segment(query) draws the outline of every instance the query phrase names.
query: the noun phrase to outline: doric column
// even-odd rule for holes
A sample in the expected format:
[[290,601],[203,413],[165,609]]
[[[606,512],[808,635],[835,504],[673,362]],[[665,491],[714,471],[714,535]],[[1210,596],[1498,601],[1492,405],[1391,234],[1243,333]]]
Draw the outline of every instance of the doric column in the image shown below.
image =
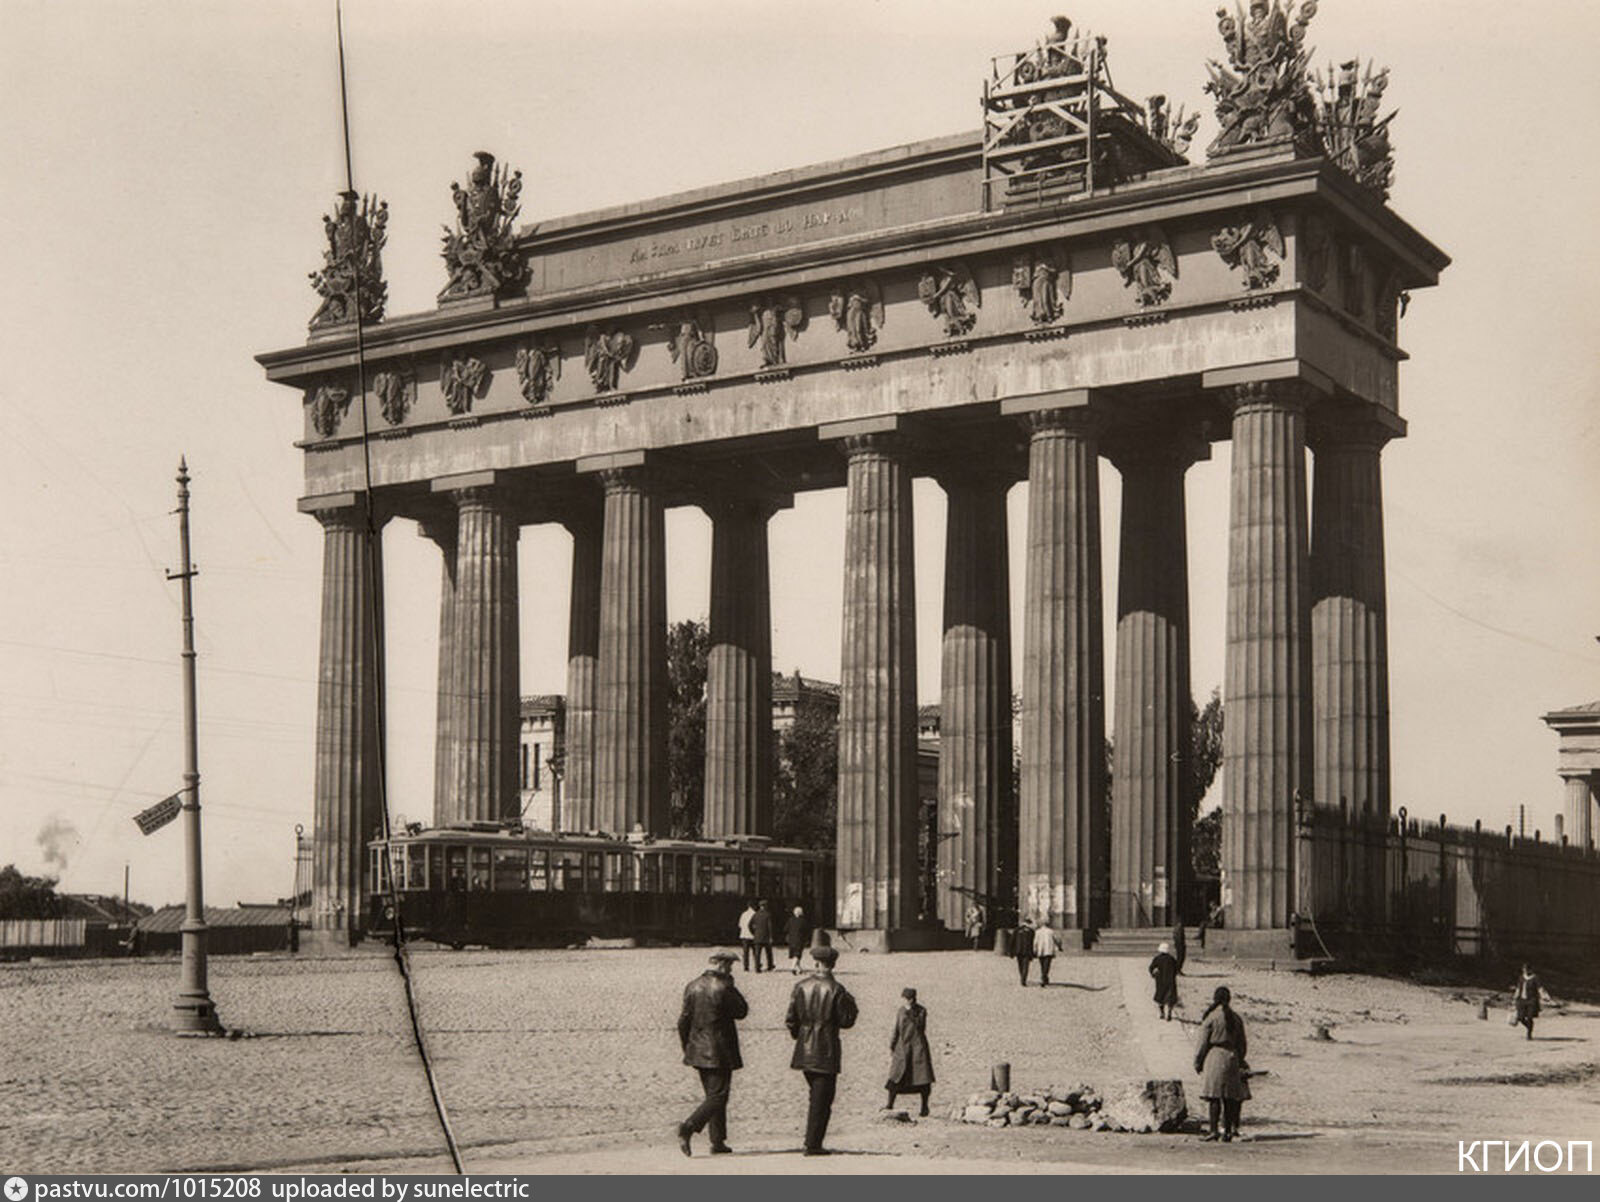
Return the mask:
[[1353,815],[1370,807],[1374,815],[1386,821],[1390,810],[1389,718],[1384,544],[1380,455],[1399,420],[1382,421],[1375,414],[1317,423],[1312,433],[1315,462],[1311,546],[1314,799],[1329,806],[1346,800]]
[[1189,876],[1189,787],[1192,770],[1188,595],[1184,477],[1199,448],[1151,434],[1133,436],[1111,456],[1123,479],[1117,615],[1115,712],[1111,820],[1111,924],[1117,927],[1166,926],[1178,920],[1182,886]]
[[569,619],[567,686],[564,715],[563,767],[559,786],[561,806],[559,829],[579,832],[597,829],[595,770],[596,697],[599,657],[603,524],[601,508],[596,504],[569,515],[565,522],[573,540]]
[[457,540],[456,515],[452,512],[446,515],[433,515],[418,521],[419,534],[435,544],[441,552],[441,576],[433,804],[433,825],[437,827],[453,821],[456,812],[451,800],[455,779],[455,713],[459,692],[455,676],[457,664],[455,646],[456,620],[456,560]]
[[628,834],[637,824],[650,834],[668,835],[667,776],[666,586],[663,507],[642,467],[607,469],[600,474],[605,491],[595,733],[596,825],[614,834]]
[[845,928],[888,930],[914,925],[919,913],[917,857],[917,741],[912,478],[899,443],[892,434],[858,434],[842,440],[848,461],[839,747],[838,842],[836,869],[838,923]]
[[1091,929],[1104,923],[1108,886],[1103,677],[1103,636],[1098,458],[1095,418],[1087,409],[1047,409],[1030,414],[1029,500],[1023,676],[1022,776],[1019,827],[1019,908],[1026,914],[1048,914],[1054,923],[1066,929]]
[[1230,525],[1225,664],[1223,867],[1228,926],[1238,929],[1285,928],[1294,904],[1295,794],[1307,792],[1311,779],[1310,614],[1306,514],[1305,404],[1303,386],[1291,380],[1236,385],[1228,398],[1233,408]]
[[457,505],[458,536],[456,578],[457,618],[455,640],[456,667],[453,676],[458,694],[454,720],[455,821],[499,821],[516,819],[520,814],[519,770],[520,740],[518,546],[519,526],[501,486],[487,485],[457,489],[451,494]]
[[381,657],[382,651],[381,535],[370,531],[364,500],[346,495],[336,506],[311,509],[324,528],[324,549],[314,799],[313,928],[358,937],[364,925],[364,910],[370,888],[367,844],[383,826]]
[[1594,818],[1597,795],[1595,773],[1585,771],[1580,774],[1563,775],[1565,789],[1564,832],[1569,844],[1581,848],[1586,848],[1596,841]]
[[730,498],[706,506],[713,522],[709,638],[706,697],[704,837],[713,838],[772,834],[772,723],[771,636],[768,523],[775,506],[767,500]]
[[947,469],[938,478],[948,497],[940,704],[938,916],[947,928],[962,929],[968,907],[979,898],[990,915],[1010,905],[1016,891],[1016,816],[1012,805],[1012,739],[1009,580],[1006,499],[1010,477],[980,469]]

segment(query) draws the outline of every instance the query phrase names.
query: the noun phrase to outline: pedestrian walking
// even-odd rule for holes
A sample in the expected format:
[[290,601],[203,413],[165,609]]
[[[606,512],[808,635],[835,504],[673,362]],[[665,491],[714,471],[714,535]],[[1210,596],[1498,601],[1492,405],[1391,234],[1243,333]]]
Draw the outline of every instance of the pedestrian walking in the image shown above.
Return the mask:
[[1204,1140],[1230,1142],[1238,1135],[1242,1102],[1251,1097],[1246,1078],[1247,1039],[1243,1021],[1231,1008],[1231,993],[1227,987],[1217,987],[1214,1000],[1201,1019],[1195,1059],[1195,1071],[1203,1076],[1199,1095],[1209,1103],[1209,1128]]
[[965,931],[974,951],[979,951],[985,925],[985,915],[982,907],[975,902],[967,908],[965,915]]
[[1182,974],[1186,961],[1186,933],[1183,925],[1181,921],[1173,924],[1170,946],[1167,950],[1174,960],[1176,965],[1176,971]]
[[746,972],[750,971],[751,953],[755,946],[752,924],[757,911],[754,899],[748,901],[738,920],[737,935],[743,958],[742,968]]
[[918,1003],[916,989],[907,987],[902,990],[902,1004],[898,1012],[890,1046],[891,1062],[886,1087],[888,1095],[885,1109],[892,1109],[899,1094],[908,1093],[920,1095],[920,1117],[928,1117],[931,1086],[935,1079],[931,1061],[931,1053],[926,1034],[926,1009]]
[[1155,984],[1154,1000],[1158,1007],[1158,1013],[1163,1020],[1170,1021],[1174,1016],[1173,1012],[1179,1001],[1176,979],[1179,971],[1178,962],[1169,943],[1162,943],[1147,969]]
[[1030,920],[1024,917],[1020,920],[1019,925],[1012,934],[1011,945],[1011,953],[1016,961],[1021,985],[1025,988],[1028,983],[1029,971],[1034,952],[1034,928]]
[[738,957],[732,951],[720,951],[710,956],[712,966],[685,987],[678,1028],[684,1063],[698,1070],[705,1098],[676,1130],[680,1148],[685,1156],[692,1156],[692,1135],[709,1128],[712,1154],[726,1154],[732,1150],[727,1143],[726,1114],[733,1072],[742,1067],[736,1023],[748,1015],[747,1003],[731,978],[731,965]]
[[1541,1014],[1541,996],[1544,992],[1542,982],[1532,971],[1529,965],[1524,963],[1517,981],[1513,987],[1514,1012],[1512,1024],[1525,1026],[1527,1039],[1531,1041],[1535,1020]]
[[774,943],[773,918],[766,900],[761,900],[751,922],[751,929],[754,940],[754,954],[756,962],[756,971],[760,973],[763,956],[767,972],[774,971]]
[[790,1067],[803,1073],[809,1094],[804,1150],[806,1156],[829,1155],[824,1143],[841,1066],[840,1030],[854,1026],[858,1012],[854,997],[832,976],[838,953],[832,946],[815,946],[810,950],[817,969],[793,986],[785,1023],[795,1044]]
[[1048,987],[1050,983],[1049,977],[1051,964],[1054,957],[1063,947],[1061,937],[1052,926],[1048,915],[1042,917],[1034,933],[1034,955],[1039,962],[1041,977],[1041,987]]
[[809,934],[803,908],[797,904],[787,920],[785,936],[792,974],[797,975],[802,971],[802,958],[809,939]]

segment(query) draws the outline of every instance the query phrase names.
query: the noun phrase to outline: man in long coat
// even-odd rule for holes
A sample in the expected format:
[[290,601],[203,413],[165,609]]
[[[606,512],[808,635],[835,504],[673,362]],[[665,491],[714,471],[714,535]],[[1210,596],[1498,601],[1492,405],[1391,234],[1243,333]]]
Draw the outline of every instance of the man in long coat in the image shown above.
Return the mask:
[[929,1095],[935,1078],[931,1062],[931,1052],[926,1034],[926,1009],[918,1003],[916,989],[907,987],[902,990],[903,1003],[897,1014],[895,1029],[891,1039],[891,1063],[886,1084],[888,1098],[885,1109],[893,1109],[899,1093],[919,1094],[921,1102],[920,1115],[925,1118],[929,1113]]
[[692,1155],[691,1137],[709,1126],[712,1154],[723,1154],[732,1151],[726,1141],[726,1113],[733,1072],[743,1066],[735,1021],[747,1017],[748,1005],[732,980],[731,965],[739,957],[734,953],[720,950],[711,957],[712,966],[686,986],[678,1024],[684,1063],[698,1070],[705,1099],[677,1129],[680,1150],[687,1156]]
[[795,1045],[790,1067],[802,1072],[808,1085],[809,1098],[804,1155],[813,1156],[830,1154],[823,1145],[841,1066],[840,1030],[853,1026],[859,1013],[854,997],[833,978],[833,967],[838,957],[837,948],[817,945],[810,950],[818,969],[794,985],[785,1021]]

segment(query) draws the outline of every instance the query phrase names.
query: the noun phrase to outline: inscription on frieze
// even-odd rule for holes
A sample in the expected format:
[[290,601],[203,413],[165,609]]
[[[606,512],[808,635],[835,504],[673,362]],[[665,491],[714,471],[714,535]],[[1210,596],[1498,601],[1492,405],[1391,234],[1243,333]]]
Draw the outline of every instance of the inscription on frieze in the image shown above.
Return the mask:
[[633,267],[652,263],[668,267],[672,259],[710,250],[729,249],[731,253],[757,249],[763,244],[801,232],[816,232],[837,228],[843,233],[862,220],[865,211],[863,205],[852,205],[831,209],[816,209],[798,215],[775,217],[758,221],[736,222],[722,228],[637,244],[631,250],[628,262]]

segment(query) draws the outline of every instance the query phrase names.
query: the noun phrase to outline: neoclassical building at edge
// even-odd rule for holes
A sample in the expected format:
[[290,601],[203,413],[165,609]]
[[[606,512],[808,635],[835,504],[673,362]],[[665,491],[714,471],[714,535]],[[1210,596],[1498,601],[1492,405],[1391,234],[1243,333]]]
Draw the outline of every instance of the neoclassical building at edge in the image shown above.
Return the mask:
[[[558,522],[573,538],[562,808],[574,829],[659,832],[665,824],[665,508],[698,505],[713,521],[705,822],[710,838],[770,830],[771,656],[767,520],[803,489],[846,489],[836,925],[891,935],[915,927],[917,712],[911,481],[932,476],[948,495],[939,732],[940,921],[958,928],[971,895],[1005,898],[1071,929],[1171,924],[1189,859],[1185,793],[1190,695],[1185,473],[1216,441],[1232,439],[1227,602],[1226,639],[1223,894],[1230,930],[1282,932],[1292,924],[1297,798],[1326,800],[1387,822],[1390,804],[1381,451],[1404,432],[1397,389],[1401,297],[1435,284],[1448,258],[1386,205],[1387,145],[1369,162],[1381,79],[1314,96],[1297,40],[1248,18],[1225,22],[1219,131],[1202,163],[1187,161],[1194,125],[1115,93],[1103,71],[1105,43],[1066,31],[989,65],[985,129],[625,206],[515,226],[521,178],[482,153],[457,208],[445,288],[432,312],[381,318],[382,207],[349,195],[330,228],[323,306],[306,343],[259,356],[269,379],[294,390],[305,408],[303,510],[326,531],[316,777],[315,925],[350,930],[363,909],[364,842],[380,824],[375,643],[382,565],[366,531],[410,519],[439,550],[441,603],[435,821],[514,818],[519,810],[518,539],[522,526]],[[1100,535],[1099,482],[1104,464],[1123,477],[1122,535],[1108,566]],[[1026,558],[1025,629],[1009,629],[1008,562]],[[1026,544],[1007,546],[1006,495],[1028,483]],[[1019,808],[1011,810],[1012,690],[1022,696]],[[1105,663],[1101,599],[1111,573],[1117,596],[1114,662]],[[1116,750],[1108,805],[1103,748],[1109,732]],[[360,371],[353,321],[366,315]],[[1360,154],[1347,134],[1366,120]]]

